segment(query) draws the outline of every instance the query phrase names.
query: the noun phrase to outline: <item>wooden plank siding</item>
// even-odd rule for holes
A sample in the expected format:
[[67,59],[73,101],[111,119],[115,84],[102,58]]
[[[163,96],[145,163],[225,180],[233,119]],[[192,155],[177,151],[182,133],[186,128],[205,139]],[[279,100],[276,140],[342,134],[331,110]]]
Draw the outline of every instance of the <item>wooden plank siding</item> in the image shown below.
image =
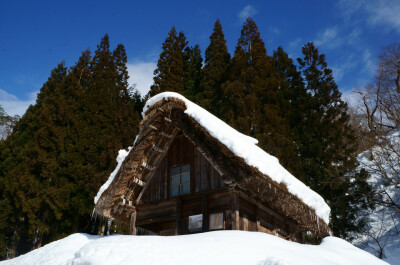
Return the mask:
[[[258,231],[272,234],[276,233],[282,236],[294,235],[296,240],[301,242],[301,235],[295,233],[297,225],[285,217],[242,192],[224,186],[221,175],[187,137],[181,134],[174,139],[164,159],[160,162],[152,179],[140,202],[137,206],[136,226],[160,235],[167,235],[188,234],[192,232],[188,229],[189,216],[202,215],[202,224],[201,231],[195,231],[196,233],[210,231],[210,215],[223,214],[223,229],[228,230]],[[190,193],[171,198],[171,167],[190,164]]]
[[170,191],[170,172],[172,167],[190,164],[191,186],[190,188],[192,193],[218,189],[224,187],[220,175],[217,171],[199,151],[194,146],[192,142],[183,135],[176,137],[172,143],[165,158],[161,161],[152,179],[149,184],[149,188],[145,192],[141,200],[142,203],[145,203],[162,200],[171,198]]

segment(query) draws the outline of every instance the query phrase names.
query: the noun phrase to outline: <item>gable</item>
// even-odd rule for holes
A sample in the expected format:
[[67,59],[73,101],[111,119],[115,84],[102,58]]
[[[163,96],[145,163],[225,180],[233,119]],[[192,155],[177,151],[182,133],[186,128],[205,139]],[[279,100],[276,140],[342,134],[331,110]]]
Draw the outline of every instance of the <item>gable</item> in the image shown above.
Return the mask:
[[[195,162],[198,155],[200,167],[193,168],[194,172],[200,169],[199,177],[190,182],[191,192],[212,187],[212,182],[207,179],[216,172],[206,173],[209,167],[205,166],[208,161],[223,179],[224,186],[228,186],[229,190],[240,190],[279,213],[283,214],[302,226],[306,230],[318,235],[326,235],[330,230],[326,223],[316,215],[314,210],[300,199],[289,191],[285,183],[277,182],[267,174],[260,171],[260,165],[251,165],[247,163],[244,157],[235,153],[237,144],[242,148],[246,149],[246,154],[257,155],[257,160],[264,169],[270,167],[271,163],[261,164],[267,160],[263,159],[269,155],[257,147],[242,135],[209,113],[185,99],[169,98],[153,99],[157,101],[152,103],[140,125],[140,131],[134,146],[126,158],[109,186],[104,191],[96,205],[95,212],[105,217],[118,220],[122,222],[128,222],[132,212],[136,211],[135,207],[142,203],[142,198],[148,191],[151,200],[168,196],[168,174],[170,167],[169,162],[164,162],[164,174],[158,173],[158,180],[152,180],[166,157],[175,156],[174,161],[181,163],[192,156]],[[290,179],[295,179],[280,166],[272,166],[278,163],[276,157],[272,164],[271,173],[276,178],[282,177],[281,173]],[[298,184],[304,188],[298,189],[315,198],[317,205],[326,203],[296,179]],[[181,137],[185,137],[183,141],[195,142],[195,147],[189,145],[171,144]],[[178,154],[181,149],[192,148],[192,153],[185,152]],[[160,190],[159,186],[167,180],[167,184]],[[224,137],[218,133],[224,132]],[[278,168],[278,175],[274,170]],[[203,117],[208,121],[204,123]],[[230,142],[226,143],[227,138]]]
[[221,188],[223,187],[221,176],[218,172],[207,159],[193,144],[187,137],[182,134],[175,137],[168,150],[166,155],[159,164],[144,194],[139,203],[144,203],[166,199],[174,197],[173,188],[171,185],[171,178],[172,170],[179,167],[189,165],[190,169],[190,194],[210,190]]

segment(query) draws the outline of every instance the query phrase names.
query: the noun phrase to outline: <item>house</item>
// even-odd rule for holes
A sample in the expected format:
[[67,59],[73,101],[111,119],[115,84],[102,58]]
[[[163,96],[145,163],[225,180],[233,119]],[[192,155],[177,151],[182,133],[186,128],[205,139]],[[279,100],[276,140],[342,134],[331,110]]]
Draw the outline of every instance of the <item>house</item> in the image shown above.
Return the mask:
[[234,230],[259,231],[274,234],[298,242],[303,242],[305,234],[310,233],[319,238],[326,236],[332,232],[328,225],[330,208],[320,196],[294,177],[280,165],[278,159],[268,154],[256,145],[257,140],[238,132],[208,112],[177,93],[167,92],[155,96],[146,103],[144,114],[134,146],[128,151],[123,151],[116,169],[100,190],[95,200],[95,212],[107,218],[130,224],[130,234],[178,235],[218,230]]

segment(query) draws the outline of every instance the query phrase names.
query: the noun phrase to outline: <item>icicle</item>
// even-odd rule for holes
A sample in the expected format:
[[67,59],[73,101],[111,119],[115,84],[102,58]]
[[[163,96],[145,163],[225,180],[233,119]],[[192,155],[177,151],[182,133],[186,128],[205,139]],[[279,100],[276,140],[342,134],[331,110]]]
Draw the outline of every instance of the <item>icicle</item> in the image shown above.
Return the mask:
[[114,222],[110,219],[106,219],[108,220],[107,223],[107,234],[109,237],[110,233],[110,229],[112,225],[112,222]]
[[91,215],[91,219],[93,219],[94,215],[96,215],[95,209],[94,207]]

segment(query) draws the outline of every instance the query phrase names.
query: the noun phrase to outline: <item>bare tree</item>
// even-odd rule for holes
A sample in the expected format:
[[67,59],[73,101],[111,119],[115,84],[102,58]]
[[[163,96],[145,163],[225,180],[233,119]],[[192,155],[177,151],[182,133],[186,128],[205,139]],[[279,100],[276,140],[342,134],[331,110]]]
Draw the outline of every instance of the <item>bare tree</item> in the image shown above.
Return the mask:
[[8,115],[0,105],[0,140],[5,139],[11,134],[13,128],[16,123],[20,118],[18,115],[13,116],[13,117]]
[[373,189],[373,193],[368,195],[376,206],[374,210],[365,211],[367,225],[362,234],[365,242],[379,258],[383,258],[386,246],[400,235],[400,122],[400,43],[386,47],[379,59],[376,69],[376,75],[372,83],[362,90],[356,91],[360,96],[358,111],[354,116],[354,120],[357,125],[359,135],[365,136],[360,140],[362,153],[359,157],[360,166],[369,172],[369,182]]
[[375,201],[381,205],[393,208],[400,212],[400,197],[398,199],[400,187],[400,137],[399,133],[400,119],[400,43],[386,47],[379,59],[376,71],[375,81],[365,89],[357,92],[361,97],[361,103],[360,110],[364,117],[366,126],[365,130],[374,146],[370,151],[370,158],[374,166],[369,165],[369,171],[380,176],[388,188],[398,191],[393,193],[384,188],[376,192]]

